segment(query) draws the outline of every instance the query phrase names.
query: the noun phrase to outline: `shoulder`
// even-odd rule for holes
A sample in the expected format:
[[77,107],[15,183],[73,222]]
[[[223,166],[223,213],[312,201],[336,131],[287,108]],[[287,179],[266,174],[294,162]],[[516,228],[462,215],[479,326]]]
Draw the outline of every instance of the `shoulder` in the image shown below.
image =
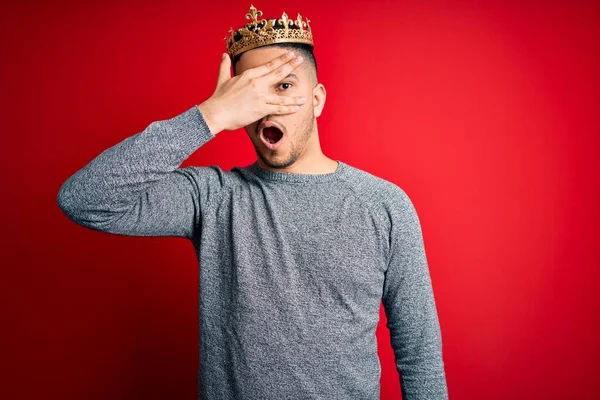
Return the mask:
[[223,169],[217,165],[210,165],[208,166],[188,166],[176,169],[174,172],[179,174],[186,178],[195,195],[199,198],[201,203],[211,204],[221,198],[225,192],[229,190],[232,181],[231,172]]
[[405,212],[414,210],[414,206],[411,199],[405,190],[397,183],[390,181],[366,171],[352,166],[350,166],[351,173],[347,174],[349,182],[356,192],[362,196],[369,203],[370,207],[375,208],[384,218],[389,218],[401,212]]
[[210,165],[208,166],[188,166],[176,169],[176,171],[188,176],[199,184],[212,186],[216,185],[221,186],[225,186],[229,179],[230,172],[222,169],[219,165]]
[[403,187],[396,183],[385,179],[363,170],[353,167],[350,175],[352,184],[357,192],[360,192],[372,211],[378,218],[380,223],[379,225],[384,238],[391,248],[394,241],[400,238],[419,237],[421,226],[415,205]]

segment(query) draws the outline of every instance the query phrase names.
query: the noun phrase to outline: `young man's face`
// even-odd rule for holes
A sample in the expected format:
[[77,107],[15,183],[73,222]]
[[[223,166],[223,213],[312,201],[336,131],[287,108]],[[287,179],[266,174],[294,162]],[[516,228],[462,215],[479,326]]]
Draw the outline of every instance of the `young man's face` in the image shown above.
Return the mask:
[[[288,77],[284,77],[268,89],[272,92],[283,96],[305,96],[307,100],[298,111],[289,114],[277,115],[268,115],[244,128],[252,142],[258,157],[268,166],[272,168],[285,168],[293,164],[304,152],[313,132],[316,119],[315,117],[320,115],[324,100],[324,88],[321,92],[322,85],[316,83],[316,76],[312,65],[306,60],[294,69]],[[236,64],[234,72],[236,76],[249,69],[257,67],[286,53],[290,49],[267,46],[253,49],[244,53]],[[273,121],[282,129],[283,135],[278,142],[278,147],[273,150],[269,149],[262,140],[258,129],[260,124],[266,121]]]

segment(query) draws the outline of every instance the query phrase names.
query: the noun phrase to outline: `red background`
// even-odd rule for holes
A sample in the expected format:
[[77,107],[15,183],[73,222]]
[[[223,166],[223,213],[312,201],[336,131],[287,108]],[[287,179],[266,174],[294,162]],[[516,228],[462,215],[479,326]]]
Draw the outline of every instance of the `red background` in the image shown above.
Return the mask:
[[[399,185],[410,195],[420,216],[441,325],[449,391],[451,399],[595,399],[600,397],[599,294],[599,32],[600,6],[591,1],[450,1],[292,2],[263,0],[254,4],[270,18],[301,13],[312,21],[320,79],[329,94],[323,115],[318,120],[323,152]],[[0,399],[195,399],[198,361],[198,267],[190,242],[177,238],[140,238],[103,234],[73,224],[57,208],[56,195],[62,182],[106,148],[145,128],[151,121],[173,117],[212,95],[228,29],[240,27],[251,2],[150,1],[18,2],[2,3],[0,17],[1,160],[3,218],[1,300],[3,318]],[[191,156],[183,165],[219,165],[225,169],[251,163],[256,157],[244,130],[224,133]],[[382,308],[378,338],[382,365],[382,399],[400,399],[399,383]]]

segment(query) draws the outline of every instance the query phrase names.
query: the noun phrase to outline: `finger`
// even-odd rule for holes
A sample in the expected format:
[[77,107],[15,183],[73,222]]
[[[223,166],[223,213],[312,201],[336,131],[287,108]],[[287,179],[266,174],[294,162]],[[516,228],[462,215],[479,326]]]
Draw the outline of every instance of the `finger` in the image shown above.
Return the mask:
[[293,59],[294,53],[293,51],[289,51],[261,65],[246,71],[246,75],[250,78],[254,78],[261,77],[269,73]]
[[230,79],[231,79],[231,61],[229,56],[226,52],[222,54],[222,59],[220,65],[218,78],[217,82],[217,86],[219,86],[226,81]]
[[297,56],[270,72],[265,75],[260,77],[261,80],[264,80],[268,84],[274,84],[284,79],[304,61],[303,56]]
[[265,103],[273,105],[301,105],[306,103],[306,98],[303,96],[283,96],[275,94],[269,94],[264,97]]
[[281,114],[287,114],[297,112],[302,107],[298,105],[279,105],[267,104],[266,107],[266,114],[268,115]]

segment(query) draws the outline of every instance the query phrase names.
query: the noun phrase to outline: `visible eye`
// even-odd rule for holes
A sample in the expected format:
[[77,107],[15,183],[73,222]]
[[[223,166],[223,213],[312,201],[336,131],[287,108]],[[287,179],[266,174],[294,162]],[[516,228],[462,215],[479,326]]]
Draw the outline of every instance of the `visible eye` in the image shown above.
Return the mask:
[[285,82],[281,84],[280,84],[279,88],[280,87],[284,85],[289,85],[294,86],[292,84],[288,82]]

